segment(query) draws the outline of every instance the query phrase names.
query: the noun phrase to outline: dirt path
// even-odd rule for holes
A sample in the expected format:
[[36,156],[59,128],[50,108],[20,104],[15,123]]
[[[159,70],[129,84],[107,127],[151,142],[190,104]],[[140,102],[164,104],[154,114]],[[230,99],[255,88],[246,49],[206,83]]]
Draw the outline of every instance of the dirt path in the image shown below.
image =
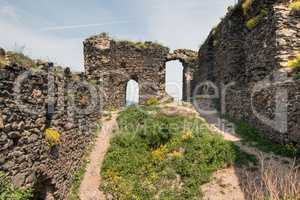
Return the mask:
[[101,181],[100,170],[106,153],[108,149],[111,136],[112,136],[113,130],[117,128],[117,124],[116,120],[117,114],[112,114],[111,118],[107,120],[103,119],[103,125],[100,133],[95,143],[95,146],[90,155],[89,159],[90,163],[88,164],[87,169],[80,187],[79,191],[79,195],[81,200],[105,200],[105,196],[104,195],[99,189],[99,188]]

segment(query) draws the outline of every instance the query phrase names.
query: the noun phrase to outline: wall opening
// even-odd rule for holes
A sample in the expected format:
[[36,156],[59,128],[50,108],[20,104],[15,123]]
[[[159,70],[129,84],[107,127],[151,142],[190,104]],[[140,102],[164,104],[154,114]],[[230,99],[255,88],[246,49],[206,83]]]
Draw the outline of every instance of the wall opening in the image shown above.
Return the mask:
[[131,79],[127,82],[126,93],[126,106],[128,106],[135,105],[139,103],[139,85],[137,81]]
[[166,93],[172,97],[173,97],[175,101],[181,101],[183,96],[183,67],[181,62],[177,60],[175,61],[170,61],[166,63]]

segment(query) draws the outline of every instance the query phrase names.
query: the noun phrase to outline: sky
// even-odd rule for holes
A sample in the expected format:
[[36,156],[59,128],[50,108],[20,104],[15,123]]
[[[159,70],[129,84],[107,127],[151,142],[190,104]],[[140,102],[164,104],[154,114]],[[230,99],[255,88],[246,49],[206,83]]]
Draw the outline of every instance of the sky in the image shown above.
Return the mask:
[[[206,38],[211,29],[219,23],[221,17],[225,15],[228,6],[234,5],[237,0],[218,0],[214,1],[202,0],[87,0],[0,0],[0,46],[8,50],[21,51],[32,58],[52,61],[60,65],[69,67],[75,71],[83,71],[83,40],[93,35],[103,32],[108,32],[113,38],[120,39],[128,39],[138,41],[156,41],[172,49],[187,48],[197,51]],[[171,74],[167,79],[171,82],[182,76],[179,68],[175,70],[168,66],[166,75]],[[173,66],[178,67],[178,63],[172,63]]]

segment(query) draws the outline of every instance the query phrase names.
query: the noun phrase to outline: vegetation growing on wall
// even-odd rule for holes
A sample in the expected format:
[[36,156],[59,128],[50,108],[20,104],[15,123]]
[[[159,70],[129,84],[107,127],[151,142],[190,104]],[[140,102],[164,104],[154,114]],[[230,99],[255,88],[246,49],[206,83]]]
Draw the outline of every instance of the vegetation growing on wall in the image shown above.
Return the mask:
[[300,0],[294,0],[294,1],[290,3],[289,8],[290,9],[292,13],[296,13],[300,12]]
[[7,55],[9,59],[9,62],[12,63],[28,68],[32,68],[36,67],[36,64],[32,59],[27,56],[26,57],[23,53],[13,52],[9,51],[8,53],[7,51]]
[[122,112],[121,111],[118,121],[120,127],[119,134],[112,140],[110,148],[106,156],[101,173],[104,181],[101,186],[103,191],[112,195],[114,199],[193,199],[201,197],[200,186],[208,181],[214,171],[232,164],[236,161],[247,160],[249,157],[239,151],[232,143],[224,141],[220,135],[212,134],[203,121],[193,117],[185,117],[176,115],[168,116],[162,113],[159,108],[147,107],[130,107]]
[[45,135],[45,139],[47,143],[51,148],[60,144],[60,133],[58,131],[48,128],[47,130],[46,128]]
[[298,54],[295,59],[293,59],[289,61],[288,60],[287,66],[292,69],[300,69],[300,54]]
[[251,18],[246,21],[246,26],[249,30],[253,30],[262,20],[268,13],[268,10],[266,9],[262,9],[259,15],[256,16]]
[[3,200],[29,200],[33,198],[33,193],[31,189],[20,189],[16,188],[12,185],[10,181],[5,174],[6,173],[0,172],[0,199]]
[[122,43],[130,46],[134,48],[141,49],[145,49],[153,47],[158,47],[165,48],[165,47],[157,42],[143,42],[139,41],[137,42],[126,40],[122,40],[124,41],[119,41],[117,42]]
[[252,6],[253,0],[244,0],[243,5],[242,3],[243,14],[246,16],[247,15],[249,10],[250,10],[251,6]]

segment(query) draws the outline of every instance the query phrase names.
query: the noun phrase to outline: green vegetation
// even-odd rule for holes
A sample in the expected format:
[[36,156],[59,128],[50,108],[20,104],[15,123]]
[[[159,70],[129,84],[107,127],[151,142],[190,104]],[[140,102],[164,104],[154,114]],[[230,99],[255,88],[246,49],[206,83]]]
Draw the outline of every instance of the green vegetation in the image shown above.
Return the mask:
[[80,200],[79,193],[79,189],[83,178],[86,171],[86,166],[87,168],[88,163],[87,159],[85,159],[81,167],[75,174],[73,178],[72,186],[70,190],[69,197],[68,195],[68,200]]
[[121,40],[123,41],[119,41],[117,42],[122,43],[138,49],[145,49],[153,47],[158,47],[163,48],[165,47],[157,42],[149,42],[151,41],[147,42],[149,41],[143,42],[139,41],[137,42],[126,40]]
[[289,8],[291,11],[291,12],[296,13],[296,12],[300,12],[300,1],[298,0],[294,0],[294,1],[290,3]]
[[244,15],[247,15],[249,10],[250,10],[251,6],[252,6],[253,0],[244,0],[243,5],[242,3],[242,8]]
[[49,128],[45,130],[45,139],[47,143],[51,148],[60,144],[60,133],[57,131]]
[[296,157],[297,155],[297,148],[292,144],[284,145],[272,143],[269,139],[265,138],[261,132],[248,124],[247,123],[242,121],[239,121],[235,123],[236,127],[236,134],[238,134],[243,140],[243,142],[245,142],[265,152],[271,152],[278,155],[289,157]]
[[[87,151],[82,163],[80,168],[74,175],[72,179],[72,182],[70,191],[68,196],[68,200],[80,200],[79,193],[79,189],[85,173],[87,168],[88,162],[89,164],[88,156],[91,151],[93,145],[90,145],[90,146]],[[96,126],[96,128],[95,135],[99,133],[100,133],[101,127],[102,127],[101,123],[97,123]]]
[[254,29],[259,23],[261,19],[261,18],[258,14],[258,16],[253,17],[246,21],[246,27],[250,30]]
[[246,21],[246,26],[249,30],[253,30],[261,21],[268,13],[268,10],[266,9],[262,9],[259,15],[256,16],[251,18]]
[[13,186],[10,181],[7,177],[3,172],[0,172],[0,200],[28,200],[33,199],[33,193],[31,189],[20,189],[13,187]]
[[143,107],[129,107],[125,111],[121,112],[117,120],[120,128],[119,133],[112,139],[110,148],[106,156],[101,173],[103,180],[101,187],[103,191],[112,195],[116,199],[124,200],[131,199],[141,199],[145,200],[149,199],[195,199],[201,197],[201,193],[200,186],[209,181],[214,171],[228,166],[234,163],[245,164],[249,161],[254,161],[253,157],[241,152],[233,143],[224,141],[222,137],[211,132],[203,121],[197,118],[191,117],[189,118],[181,116],[165,116],[158,107]]
[[152,97],[150,98],[146,101],[146,105],[149,106],[155,106],[159,104],[159,102],[157,98],[156,97]]
[[300,69],[300,54],[298,54],[295,59],[288,61],[287,66],[289,67],[287,68],[296,69]]
[[298,73],[300,72],[296,73],[293,75],[293,79],[296,80],[300,80],[300,73]]
[[29,68],[33,68],[37,67],[35,62],[32,59],[27,56],[26,56],[22,53],[13,52],[9,51],[11,52],[7,52],[8,57],[10,62],[21,66]]

